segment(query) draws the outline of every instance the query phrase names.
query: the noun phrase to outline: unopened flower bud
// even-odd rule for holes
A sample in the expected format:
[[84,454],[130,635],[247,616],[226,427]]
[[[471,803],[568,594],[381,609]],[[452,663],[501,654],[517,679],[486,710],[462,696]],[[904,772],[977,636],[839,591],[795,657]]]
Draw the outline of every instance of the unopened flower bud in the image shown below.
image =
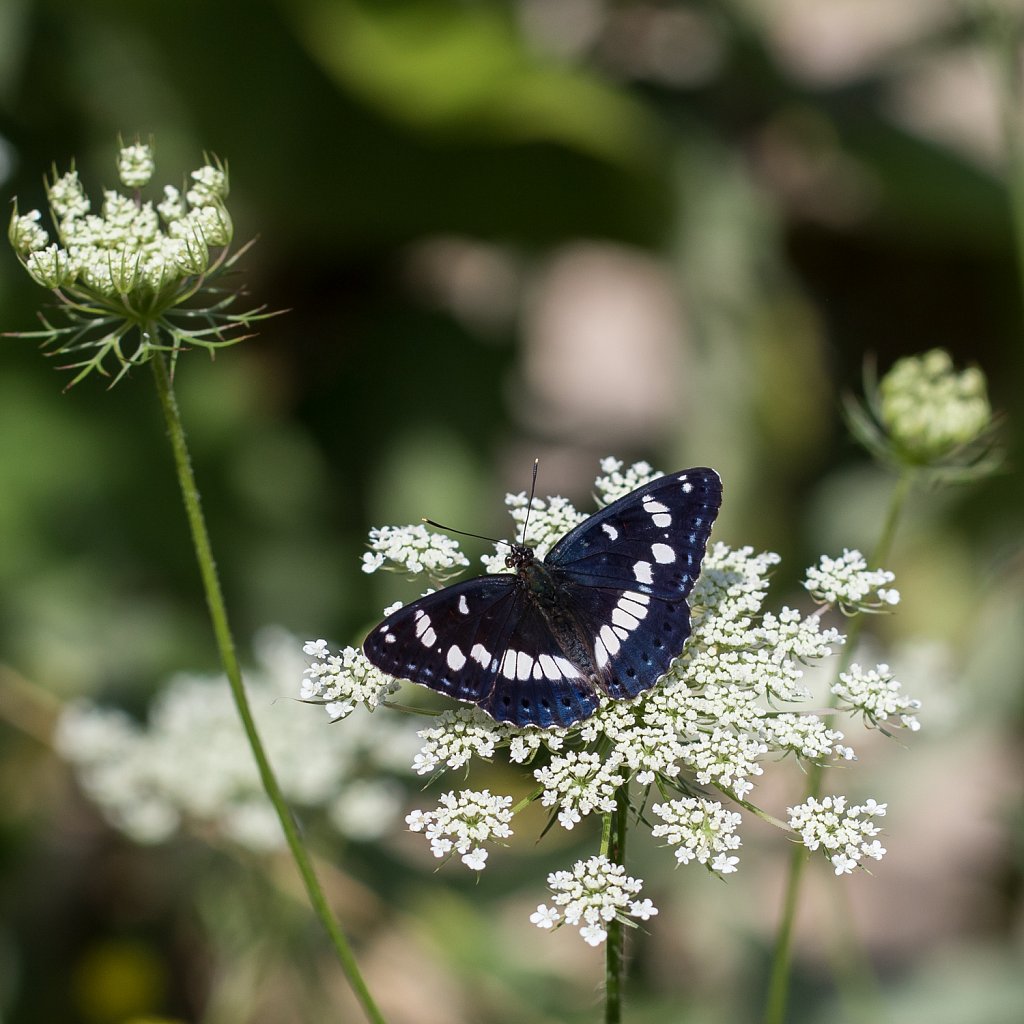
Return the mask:
[[36,282],[48,289],[59,289],[71,282],[75,275],[68,253],[54,243],[43,249],[29,253],[25,266],[29,273]]
[[881,420],[893,440],[917,461],[928,462],[942,458],[954,450],[975,440],[989,425],[992,413],[987,395],[984,375],[975,367],[957,373],[947,351],[936,349],[919,356],[909,357],[898,360],[881,381],[879,387]]
[[150,145],[135,144],[121,149],[118,156],[117,165],[119,178],[126,187],[133,188],[140,188],[148,184],[155,169],[155,162]]
[[12,246],[18,254],[24,256],[28,254],[45,248],[49,241],[48,233],[40,226],[39,222],[41,215],[39,210],[33,210],[26,214],[20,216],[15,208],[11,218],[8,235]]

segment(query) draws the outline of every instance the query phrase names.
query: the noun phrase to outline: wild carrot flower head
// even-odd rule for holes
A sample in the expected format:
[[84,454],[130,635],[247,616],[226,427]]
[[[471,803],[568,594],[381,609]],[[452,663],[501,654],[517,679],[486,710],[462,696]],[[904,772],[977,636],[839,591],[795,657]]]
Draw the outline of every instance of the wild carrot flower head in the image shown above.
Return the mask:
[[117,161],[118,178],[127,193],[108,188],[96,204],[89,198],[74,166],[62,174],[54,168],[47,182],[47,199],[56,240],[51,241],[38,208],[21,215],[15,203],[7,235],[16,255],[34,281],[53,292],[69,326],[58,327],[43,319],[44,329],[24,335],[39,338],[47,352],[71,358],[64,368],[76,371],[72,385],[94,371],[118,381],[133,366],[146,362],[154,352],[169,351],[172,363],[183,349],[200,346],[210,351],[241,340],[241,330],[261,315],[259,309],[240,314],[228,311],[238,295],[216,283],[241,255],[228,256],[234,228],[226,205],[229,188],[227,166],[214,158],[192,172],[184,193],[173,185],[163,186],[161,201],[145,200],[140,191],[149,184],[155,169],[153,145],[137,143],[121,148]]
[[[768,607],[770,576],[780,559],[776,554],[714,542],[705,555],[701,575],[690,596],[691,636],[657,684],[632,701],[605,700],[593,715],[569,728],[523,729],[496,721],[477,707],[456,705],[436,713],[418,734],[422,746],[412,759],[411,771],[434,780],[452,770],[470,776],[477,765],[502,759],[530,774],[530,794],[513,807],[510,799],[477,787],[447,791],[436,809],[417,809],[407,819],[411,830],[425,834],[436,857],[458,856],[471,871],[484,870],[487,844],[510,836],[512,815],[533,800],[549,810],[551,827],[583,831],[594,821],[625,813],[674,853],[677,864],[696,863],[721,877],[736,872],[740,862],[742,810],[767,816],[751,802],[761,777],[787,756],[809,764],[847,764],[857,757],[828,710],[821,710],[826,694],[813,694],[805,679],[805,668],[824,662],[845,642],[841,631],[823,620],[833,608],[849,615],[893,610],[899,599],[891,573],[872,566],[856,550],[824,557],[806,572],[805,587],[817,608]],[[629,877],[602,840],[600,852],[548,877],[552,896],[530,918],[542,930],[572,925],[590,945],[604,942],[609,921],[646,920],[657,912],[649,900],[638,899],[642,881]],[[875,838],[873,800],[847,809],[846,798],[834,795],[817,804],[790,808],[790,829],[808,848],[825,852],[840,875],[885,852]],[[323,640],[306,646],[309,663],[303,697],[358,714],[360,705],[378,714],[392,694],[354,648],[333,656]],[[835,685],[831,706],[880,728],[916,728],[918,703],[907,698],[886,665],[872,670],[853,666]],[[441,542],[415,527],[374,530],[363,568],[369,573],[388,564],[436,577],[466,561],[454,541]],[[534,500],[526,540],[543,550],[586,517],[563,498]],[[605,459],[593,493],[605,505],[659,475],[645,462],[627,468],[616,459]],[[518,540],[526,514],[527,496],[517,493],[506,498]],[[506,571],[504,546],[482,559],[489,571]]]

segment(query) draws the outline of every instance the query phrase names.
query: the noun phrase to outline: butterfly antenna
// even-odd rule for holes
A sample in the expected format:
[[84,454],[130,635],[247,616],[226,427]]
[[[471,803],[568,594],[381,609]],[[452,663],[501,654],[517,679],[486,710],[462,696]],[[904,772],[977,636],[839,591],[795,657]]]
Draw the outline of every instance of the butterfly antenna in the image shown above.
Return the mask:
[[534,498],[539,465],[539,458],[535,458],[533,466],[531,489],[526,516],[524,520],[521,544],[526,547],[526,534],[529,517],[531,511]]
[[502,543],[509,544],[507,540],[493,538],[452,528],[427,518],[422,518],[421,522],[453,534],[465,536],[484,540],[493,543]]

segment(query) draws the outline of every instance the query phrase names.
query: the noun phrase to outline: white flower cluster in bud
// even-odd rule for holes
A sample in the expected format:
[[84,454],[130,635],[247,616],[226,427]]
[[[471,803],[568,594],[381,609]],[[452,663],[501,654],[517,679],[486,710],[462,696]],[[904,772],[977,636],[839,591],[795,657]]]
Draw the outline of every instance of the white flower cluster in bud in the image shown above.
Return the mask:
[[[47,194],[59,241],[48,245],[48,235],[39,225],[39,210],[12,217],[8,236],[31,276],[44,287],[61,290],[78,289],[100,298],[117,298],[135,307],[146,297],[176,287],[183,279],[203,274],[210,264],[210,248],[227,246],[232,236],[232,224],[225,205],[228,189],[227,175],[222,167],[207,165],[192,172],[193,185],[183,203],[173,187],[165,189],[165,201],[158,206],[108,189],[99,214],[92,214],[90,202],[74,169],[56,178],[48,185]],[[136,190],[149,183],[155,167],[151,147],[137,143],[120,149],[117,172],[123,185]]]
[[918,356],[907,357],[897,361],[880,382],[879,389],[881,421],[894,441],[917,460],[924,461],[938,459],[973,441],[989,427],[992,416],[984,374],[973,367],[958,373],[948,353],[939,348]]

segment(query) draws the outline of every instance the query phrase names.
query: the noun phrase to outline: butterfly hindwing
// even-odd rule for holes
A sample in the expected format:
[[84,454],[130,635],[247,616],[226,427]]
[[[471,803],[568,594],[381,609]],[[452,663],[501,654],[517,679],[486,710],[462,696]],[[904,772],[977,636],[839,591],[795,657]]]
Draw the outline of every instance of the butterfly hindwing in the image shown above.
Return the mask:
[[366,637],[362,648],[371,662],[386,673],[410,680],[460,700],[474,702],[497,720],[543,727],[570,724],[591,715],[599,703],[591,683],[563,656],[540,613],[527,599],[515,575],[501,574],[467,580],[426,596],[392,613]]
[[666,600],[635,590],[619,590],[609,587],[579,586],[569,582],[565,590],[570,594],[575,615],[584,633],[592,638],[592,658],[597,671],[597,686],[614,700],[629,699],[652,687],[681,652],[690,632],[689,608],[684,598]]

